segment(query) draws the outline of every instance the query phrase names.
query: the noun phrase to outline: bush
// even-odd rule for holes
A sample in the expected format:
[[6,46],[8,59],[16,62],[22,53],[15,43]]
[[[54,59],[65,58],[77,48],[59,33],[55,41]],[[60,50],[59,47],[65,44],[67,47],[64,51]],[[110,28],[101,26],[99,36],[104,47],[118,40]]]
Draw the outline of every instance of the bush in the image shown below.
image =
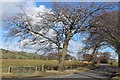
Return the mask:
[[117,77],[114,77],[110,80],[120,80],[120,77],[116,76]]
[[102,63],[108,63],[108,60],[107,59],[103,59],[99,62]]

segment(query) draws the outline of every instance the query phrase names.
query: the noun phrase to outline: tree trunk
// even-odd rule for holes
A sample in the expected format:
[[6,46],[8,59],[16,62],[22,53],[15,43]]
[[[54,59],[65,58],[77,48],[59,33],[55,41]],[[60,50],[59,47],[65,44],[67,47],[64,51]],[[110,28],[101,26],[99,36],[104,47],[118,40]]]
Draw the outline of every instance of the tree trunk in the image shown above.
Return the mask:
[[120,71],[120,51],[118,54],[118,68]]
[[[59,72],[60,71],[63,71],[64,69],[64,64],[65,56],[67,53],[67,47],[65,47],[62,49],[62,53],[58,67]],[[66,46],[67,46],[67,45],[66,44]]]
[[91,62],[92,64],[96,64],[97,62],[96,58],[97,60],[96,55],[97,48],[96,46],[93,50],[92,54],[92,58]]
[[117,72],[117,76],[120,76],[120,51],[117,51],[118,57],[118,65]]
[[61,52],[59,46],[58,49],[58,64],[60,64]]
[[70,36],[67,36],[63,45],[62,53],[58,67],[59,72],[60,71],[63,71],[64,69],[64,65],[65,57],[67,53],[68,43],[69,45]]
[[118,55],[118,68],[120,71],[120,44],[116,49],[116,51]]

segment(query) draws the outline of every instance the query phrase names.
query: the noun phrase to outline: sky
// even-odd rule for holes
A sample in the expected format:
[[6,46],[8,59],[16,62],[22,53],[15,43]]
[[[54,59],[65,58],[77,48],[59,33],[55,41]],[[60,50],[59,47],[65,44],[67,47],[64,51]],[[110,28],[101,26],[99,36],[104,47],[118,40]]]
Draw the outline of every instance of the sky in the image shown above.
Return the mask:
[[21,2],[30,1],[43,2],[118,2],[120,0],[1,0],[1,2]]
[[[3,6],[0,6],[0,14],[2,18],[2,19],[1,18],[0,22],[0,45],[1,43],[0,48],[4,48],[7,49],[5,48],[9,49],[8,48],[12,50],[20,50],[20,48],[13,44],[12,44],[8,46],[8,45],[4,43],[4,38],[2,37],[4,33],[2,32],[2,28],[1,26],[5,26],[2,24],[1,25],[2,21],[1,21],[3,18],[4,20],[4,17],[13,15],[19,12],[19,8],[15,5],[22,5],[24,4],[20,2],[26,2],[26,5],[25,5],[28,10],[34,9],[37,10],[37,8],[41,8],[42,9],[46,8],[50,9],[51,7],[50,2],[52,2],[55,0],[50,1],[52,0],[36,0],[32,1],[34,0],[25,1],[27,0],[8,0],[10,1],[6,0],[2,0],[0,4],[1,5]],[[82,43],[78,41],[74,41],[72,40],[71,39],[69,49],[73,51],[73,52],[77,52],[80,47],[82,47]],[[87,2],[117,2],[120,0],[57,0],[55,1],[60,1],[64,2],[62,1],[66,2],[71,1],[78,2],[78,1],[80,2],[84,2],[82,1]],[[106,49],[102,51],[109,51],[115,53],[114,51],[109,48]],[[115,58],[117,58],[116,55],[117,54],[113,54]],[[75,54],[70,53],[73,55]],[[35,2],[33,1],[37,1]],[[10,44],[9,42],[8,44]]]

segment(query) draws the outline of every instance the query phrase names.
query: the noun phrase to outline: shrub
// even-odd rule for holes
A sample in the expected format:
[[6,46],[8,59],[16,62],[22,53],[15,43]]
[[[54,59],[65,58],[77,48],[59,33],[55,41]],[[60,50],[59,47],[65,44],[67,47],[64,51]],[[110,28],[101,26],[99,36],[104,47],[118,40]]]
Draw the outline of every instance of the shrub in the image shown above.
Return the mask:
[[108,60],[107,59],[103,59],[99,62],[102,63],[108,63]]

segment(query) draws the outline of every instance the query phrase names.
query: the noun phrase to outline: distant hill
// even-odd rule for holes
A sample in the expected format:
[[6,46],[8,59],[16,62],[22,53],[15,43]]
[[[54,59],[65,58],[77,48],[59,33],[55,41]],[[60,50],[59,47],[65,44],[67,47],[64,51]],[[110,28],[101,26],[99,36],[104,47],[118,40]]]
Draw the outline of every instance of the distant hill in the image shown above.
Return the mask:
[[0,52],[2,52],[2,59],[29,59],[27,60],[36,59],[46,59],[46,57],[38,54],[30,53],[23,52],[11,51],[3,49],[0,49]]
[[[33,53],[21,52],[13,51],[2,49],[0,49],[0,52],[2,52],[2,59],[19,59],[32,60],[58,60],[61,54],[55,53],[49,53],[49,54],[45,56]],[[65,58],[67,58],[64,60],[76,60],[76,58],[68,54],[67,54]]]

